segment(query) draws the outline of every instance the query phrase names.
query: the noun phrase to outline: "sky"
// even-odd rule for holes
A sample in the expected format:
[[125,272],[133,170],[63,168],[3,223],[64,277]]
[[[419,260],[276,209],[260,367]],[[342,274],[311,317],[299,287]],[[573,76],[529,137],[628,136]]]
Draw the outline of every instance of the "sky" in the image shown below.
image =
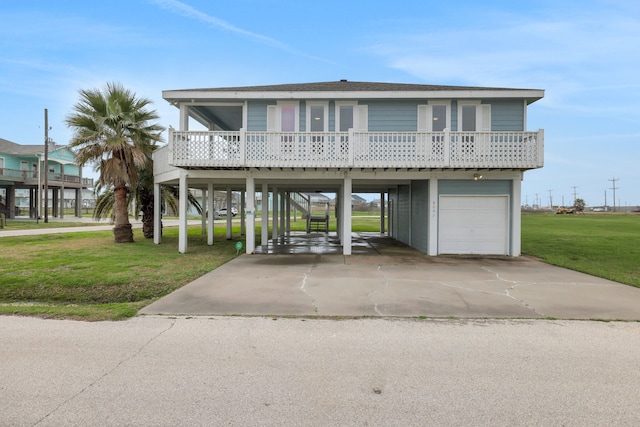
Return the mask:
[[140,97],[150,98],[163,126],[178,128],[178,110],[162,99],[163,90],[331,81],[339,80],[538,89],[546,90],[544,98],[528,106],[527,131],[545,130],[545,167],[524,173],[521,204],[572,205],[575,195],[591,205],[613,204],[613,186],[617,205],[640,205],[640,6],[638,0],[482,0],[459,0],[455,2],[402,0],[335,1],[267,0],[179,0],[43,1],[21,0],[2,3],[0,17],[0,137],[21,144],[38,144],[44,142],[44,108],[48,109],[49,135],[57,144],[68,144],[73,133],[65,124],[81,89],[104,88],[107,82],[119,82]]

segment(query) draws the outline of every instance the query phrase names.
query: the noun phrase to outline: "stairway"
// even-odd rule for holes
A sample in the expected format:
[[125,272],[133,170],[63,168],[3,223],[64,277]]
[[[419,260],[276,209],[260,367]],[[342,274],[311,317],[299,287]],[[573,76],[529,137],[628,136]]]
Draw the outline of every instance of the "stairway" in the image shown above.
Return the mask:
[[307,233],[313,232],[311,231],[328,233],[329,223],[329,203],[326,204],[324,215],[313,215],[311,207],[310,197],[304,194],[297,192],[293,192],[289,194],[291,203],[296,209],[302,213],[302,218],[307,219],[307,224],[306,229]]

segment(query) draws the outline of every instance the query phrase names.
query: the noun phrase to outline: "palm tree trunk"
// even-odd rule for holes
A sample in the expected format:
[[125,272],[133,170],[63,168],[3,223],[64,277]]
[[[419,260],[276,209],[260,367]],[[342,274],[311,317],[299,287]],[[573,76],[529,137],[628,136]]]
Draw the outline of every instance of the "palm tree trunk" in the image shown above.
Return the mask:
[[127,206],[127,188],[123,185],[118,187],[114,188],[114,206],[113,210],[114,214],[114,243],[129,243],[134,241],[132,227],[129,221],[129,218]]
[[138,189],[138,196],[142,213],[142,229],[144,237],[148,239],[153,238],[154,232],[154,196],[153,192],[150,188],[146,188],[139,184]]

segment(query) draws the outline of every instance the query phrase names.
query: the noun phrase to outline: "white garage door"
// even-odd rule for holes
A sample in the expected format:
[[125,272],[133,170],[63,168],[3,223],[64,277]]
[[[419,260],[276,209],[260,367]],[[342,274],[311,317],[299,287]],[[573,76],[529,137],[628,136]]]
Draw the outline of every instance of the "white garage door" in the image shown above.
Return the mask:
[[439,254],[475,254],[508,255],[508,196],[440,196],[439,221]]

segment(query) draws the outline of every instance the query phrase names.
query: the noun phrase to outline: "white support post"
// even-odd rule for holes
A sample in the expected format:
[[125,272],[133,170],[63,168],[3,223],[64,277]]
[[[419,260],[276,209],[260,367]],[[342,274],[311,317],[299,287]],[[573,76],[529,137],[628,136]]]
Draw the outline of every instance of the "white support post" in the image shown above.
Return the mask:
[[512,180],[511,209],[511,224],[510,231],[511,235],[510,242],[509,255],[515,257],[521,255],[521,183],[521,176]]
[[343,251],[343,255],[351,255],[352,249],[351,247],[352,243],[351,233],[352,233],[352,179],[349,174],[345,174],[343,189],[343,219],[344,217],[343,226],[343,237],[342,241]]
[[202,201],[201,208],[202,206],[201,219],[201,234],[205,234],[207,229],[206,223],[207,219],[207,214],[206,210],[207,202],[207,198],[208,194],[207,193],[203,188],[202,193]]
[[207,192],[208,196],[207,199],[207,219],[208,223],[207,232],[207,244],[210,246],[214,245],[214,197],[215,199],[213,182],[209,182],[207,187]]
[[285,223],[286,235],[290,237],[291,231],[290,217],[291,211],[291,203],[290,192],[286,192],[285,195],[286,196],[285,200],[286,204],[285,209]]
[[269,199],[268,184],[263,182],[262,187],[262,204],[261,202],[262,213],[261,228],[262,226],[261,235],[261,245],[265,246],[268,245],[268,236],[269,222],[268,218],[269,208]]
[[380,196],[380,232],[381,234],[385,234],[385,193],[381,191]]
[[161,189],[160,184],[154,182],[154,244],[161,244],[161,235],[162,231],[161,224],[162,224],[161,219],[162,212],[161,211]]
[[179,109],[179,115],[180,113],[179,122],[179,129],[182,131],[188,131],[189,129],[189,121],[188,106],[185,104],[180,104]]
[[255,182],[253,176],[248,175],[246,179],[246,203],[245,210],[247,223],[246,242],[246,254],[253,254],[255,251]]
[[272,205],[273,203],[272,212],[272,239],[278,239],[278,216],[279,218],[278,209],[278,204],[279,206],[278,199],[279,193],[277,187],[274,187],[272,193],[273,197],[272,198]]
[[279,236],[284,236],[286,231],[285,228],[285,192],[281,191],[279,199],[280,201],[280,231]]
[[241,192],[241,199],[240,218],[240,232],[241,236],[246,234],[245,226],[246,228],[245,222],[246,196],[246,192],[242,191],[244,192]]
[[232,189],[228,186],[226,196],[226,205],[227,209],[226,214],[226,239],[231,241],[232,237],[232,225],[233,227],[232,221],[233,217],[232,212]]
[[181,172],[179,179],[179,238],[178,249],[179,253],[187,253],[187,216],[188,186],[187,173]]
[[428,200],[429,211],[428,222],[428,244],[427,251],[428,255],[433,256],[438,255],[438,209],[439,211],[438,202],[439,197],[438,190],[438,179],[429,179]]
[[342,242],[342,227],[343,221],[342,196],[342,185],[341,185],[336,196],[336,230],[339,243]]

